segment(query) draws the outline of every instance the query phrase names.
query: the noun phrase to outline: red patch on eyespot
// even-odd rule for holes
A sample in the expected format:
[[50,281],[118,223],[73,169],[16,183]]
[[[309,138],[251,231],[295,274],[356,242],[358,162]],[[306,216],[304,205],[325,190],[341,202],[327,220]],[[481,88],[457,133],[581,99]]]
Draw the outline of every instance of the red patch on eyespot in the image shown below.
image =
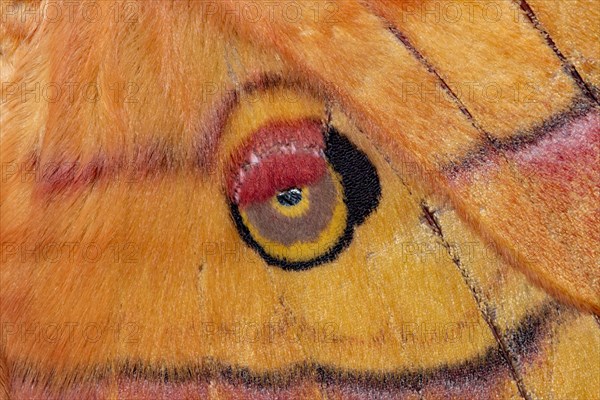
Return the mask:
[[227,186],[228,195],[233,202],[242,207],[250,203],[266,201],[280,191],[295,187],[301,187],[309,185],[318,181],[326,171],[327,163],[323,154],[325,144],[321,128],[321,122],[316,120],[300,120],[300,121],[272,123],[260,129],[252,136],[250,140],[233,158]]

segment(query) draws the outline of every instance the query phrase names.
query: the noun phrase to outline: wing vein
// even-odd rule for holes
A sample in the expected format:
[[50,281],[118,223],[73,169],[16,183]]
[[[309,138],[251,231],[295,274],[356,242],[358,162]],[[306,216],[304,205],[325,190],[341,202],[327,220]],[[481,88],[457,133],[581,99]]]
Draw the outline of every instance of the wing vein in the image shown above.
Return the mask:
[[528,400],[533,399],[526,387],[522,376],[518,369],[517,362],[515,358],[510,354],[509,348],[502,335],[500,326],[497,323],[490,306],[487,302],[483,293],[479,290],[478,286],[463,264],[458,254],[453,250],[451,245],[444,236],[442,228],[433,212],[423,200],[421,206],[424,214],[429,226],[434,234],[439,238],[443,247],[444,247],[461,274],[465,283],[468,287],[481,313],[482,317],[489,327],[498,345],[502,355],[507,364],[510,373],[517,386],[519,393],[523,399]]
[[572,62],[568,60],[566,56],[562,53],[549,33],[538,18],[535,13],[526,0],[513,0],[523,11],[536,30],[542,35],[548,45],[560,60],[565,72],[570,75],[580,89],[586,96],[600,105],[600,101],[581,76]]

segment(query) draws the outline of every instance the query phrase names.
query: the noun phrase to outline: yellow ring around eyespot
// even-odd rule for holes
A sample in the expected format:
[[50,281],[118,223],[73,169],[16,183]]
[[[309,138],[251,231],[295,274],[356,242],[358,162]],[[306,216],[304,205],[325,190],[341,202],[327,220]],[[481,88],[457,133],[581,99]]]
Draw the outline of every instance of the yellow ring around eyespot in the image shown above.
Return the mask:
[[249,93],[245,93],[243,99],[233,109],[224,128],[219,147],[222,155],[220,159],[225,160],[229,159],[224,155],[230,155],[255,132],[262,127],[273,121],[292,121],[306,119],[315,119],[320,120],[324,119],[325,104],[306,93],[293,89],[278,87],[263,91],[257,91]]
[[332,217],[329,224],[321,233],[315,241],[307,242],[296,242],[290,246],[286,246],[282,244],[270,241],[262,236],[254,226],[250,222],[246,213],[240,210],[240,214],[243,222],[250,232],[254,240],[272,257],[290,262],[300,262],[312,260],[324,254],[328,251],[335,245],[346,230],[347,222],[347,208],[344,201],[343,188],[341,184],[341,177],[334,171],[330,168],[331,174],[338,193],[337,199]]
[[310,206],[309,191],[308,187],[301,188],[302,192],[302,198],[298,204],[291,206],[285,206],[279,203],[276,195],[272,197],[271,202],[272,207],[276,209],[278,212],[287,217],[295,218],[304,215]]

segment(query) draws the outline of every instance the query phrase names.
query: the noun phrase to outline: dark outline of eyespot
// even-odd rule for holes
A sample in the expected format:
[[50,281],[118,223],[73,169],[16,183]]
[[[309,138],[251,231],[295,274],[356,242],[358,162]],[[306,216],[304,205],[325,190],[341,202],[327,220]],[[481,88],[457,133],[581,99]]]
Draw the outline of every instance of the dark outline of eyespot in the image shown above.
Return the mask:
[[325,155],[332,167],[341,177],[344,190],[344,201],[348,211],[347,215],[346,228],[336,244],[327,252],[313,259],[306,261],[292,262],[269,255],[261,245],[255,241],[246,225],[244,224],[237,205],[229,200],[229,206],[234,224],[244,242],[256,251],[269,265],[278,267],[288,271],[298,271],[307,270],[319,265],[335,260],[339,255],[352,241],[355,227],[363,223],[370,214],[378,207],[381,197],[381,184],[375,167],[371,162],[366,154],[359,149],[346,137],[330,125],[325,137],[326,141]]

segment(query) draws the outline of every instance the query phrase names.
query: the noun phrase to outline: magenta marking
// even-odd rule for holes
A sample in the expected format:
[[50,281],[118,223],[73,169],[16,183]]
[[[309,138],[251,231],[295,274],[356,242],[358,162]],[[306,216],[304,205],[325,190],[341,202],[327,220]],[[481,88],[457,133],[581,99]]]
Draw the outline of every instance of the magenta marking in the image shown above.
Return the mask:
[[540,128],[538,133],[525,139],[517,138],[510,138],[505,144],[501,143],[493,147],[489,146],[474,154],[478,155],[446,168],[446,176],[453,185],[468,185],[476,175],[492,176],[501,168],[501,164],[507,160],[517,166],[520,173],[524,176],[536,176],[544,180],[568,182],[582,175],[589,175],[592,180],[597,182],[599,178],[600,138],[600,112],[595,108],[591,108],[586,112],[578,115],[559,118],[559,123],[552,127]]

